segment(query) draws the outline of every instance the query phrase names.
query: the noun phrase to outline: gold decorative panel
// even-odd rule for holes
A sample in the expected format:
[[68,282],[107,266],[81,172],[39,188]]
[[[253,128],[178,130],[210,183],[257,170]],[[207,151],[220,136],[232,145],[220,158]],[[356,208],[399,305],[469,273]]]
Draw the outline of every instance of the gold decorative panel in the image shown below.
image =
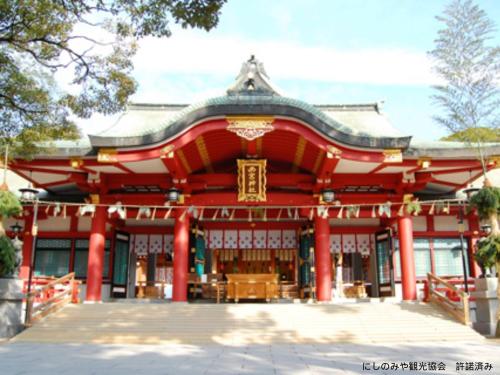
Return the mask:
[[274,130],[274,126],[272,124],[274,120],[274,117],[258,116],[229,116],[225,118],[229,124],[226,130],[236,133],[240,137],[245,139],[249,141],[256,139],[273,130]]

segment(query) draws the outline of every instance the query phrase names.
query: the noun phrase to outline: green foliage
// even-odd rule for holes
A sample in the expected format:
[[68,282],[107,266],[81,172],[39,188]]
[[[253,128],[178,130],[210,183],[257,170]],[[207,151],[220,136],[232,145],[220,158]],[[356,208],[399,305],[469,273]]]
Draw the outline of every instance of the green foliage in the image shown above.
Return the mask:
[[487,142],[500,142],[500,129],[495,129],[480,127],[474,128],[463,130],[445,137],[441,138],[442,141],[448,141],[471,142],[475,143],[480,142],[482,143]]
[[16,250],[10,239],[6,236],[0,236],[0,277],[11,276],[15,270],[16,266]]
[[496,236],[489,236],[481,239],[478,243],[478,249],[474,256],[476,260],[483,270],[485,268],[490,268],[496,265],[496,261],[500,260],[500,237]]
[[[37,151],[37,144],[56,139],[74,139],[79,137],[78,130],[73,120],[75,115],[86,119],[95,112],[106,114],[116,113],[124,109],[128,99],[136,90],[137,85],[131,76],[133,66],[131,60],[135,53],[137,40],[147,36],[160,37],[169,36],[171,23],[209,30],[217,25],[221,8],[226,0],[56,0],[0,0],[0,147],[10,143],[14,156],[28,157]],[[57,86],[53,77],[55,73],[67,79],[68,88],[64,90]]]
[[443,110],[444,114],[435,117],[436,121],[453,133],[458,133],[462,136],[472,136],[472,139],[460,139],[474,143],[478,142],[476,132],[470,133],[468,129],[488,128],[497,129],[499,124],[499,109],[500,89],[497,82],[500,71],[500,48],[496,45],[490,45],[496,31],[494,23],[488,18],[487,14],[470,0],[452,0],[446,7],[442,16],[435,17],[444,26],[438,33],[434,49],[430,53],[435,63],[434,69],[438,76],[443,80],[445,84],[434,86],[435,93],[432,97],[434,103]]
[[20,214],[22,211],[22,207],[20,202],[16,196],[11,192],[7,190],[0,190],[0,218],[6,218]]
[[483,187],[471,198],[469,204],[469,208],[476,209],[479,217],[481,220],[490,219],[491,215],[500,213],[500,188],[496,187]]

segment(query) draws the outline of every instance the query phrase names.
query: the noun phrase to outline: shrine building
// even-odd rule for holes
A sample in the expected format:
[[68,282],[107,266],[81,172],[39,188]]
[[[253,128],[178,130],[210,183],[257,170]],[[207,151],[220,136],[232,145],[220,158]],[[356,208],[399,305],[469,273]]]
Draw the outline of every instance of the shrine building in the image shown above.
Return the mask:
[[[60,276],[73,272],[84,282],[82,296],[88,303],[118,298],[171,298],[175,302],[219,298],[238,301],[249,299],[310,299],[327,302],[336,296],[399,296],[406,301],[418,299],[420,286],[429,271],[439,276],[464,277],[463,250],[467,275],[478,276],[473,257],[475,241],[482,235],[477,215],[463,211],[464,201],[455,194],[480,176],[483,169],[473,150],[455,142],[419,142],[393,128],[378,103],[315,105],[280,95],[273,87],[262,64],[253,57],[246,62],[226,95],[191,105],[171,104],[131,104],[112,127],[74,142],[60,142],[32,160],[15,159],[9,168],[42,190],[37,199],[25,204],[21,277],[28,279],[33,255],[33,277]],[[500,146],[487,146],[486,155],[500,155]],[[485,167],[490,170],[496,167],[498,158],[491,158]]]

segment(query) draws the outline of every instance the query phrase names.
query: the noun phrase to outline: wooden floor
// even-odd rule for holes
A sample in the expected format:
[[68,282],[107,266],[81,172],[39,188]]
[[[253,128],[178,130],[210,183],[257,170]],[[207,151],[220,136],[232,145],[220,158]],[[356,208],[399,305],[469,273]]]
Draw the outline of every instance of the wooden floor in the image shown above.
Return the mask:
[[170,304],[105,303],[90,305],[86,304],[70,305],[17,336],[14,340],[21,342],[48,342],[158,344],[170,343],[242,345],[247,344],[328,343],[376,343],[438,341],[476,341],[484,339],[470,328],[455,322],[430,305],[419,303],[367,303],[330,305],[282,304]]

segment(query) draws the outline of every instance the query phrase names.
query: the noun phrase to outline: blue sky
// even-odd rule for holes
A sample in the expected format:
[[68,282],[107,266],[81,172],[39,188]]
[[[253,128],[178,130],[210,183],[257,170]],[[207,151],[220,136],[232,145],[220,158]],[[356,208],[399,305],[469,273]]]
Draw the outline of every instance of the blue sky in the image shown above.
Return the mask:
[[[132,102],[147,102],[191,103],[213,96],[222,95],[238,73],[242,62],[252,54],[263,62],[272,82],[280,89],[282,94],[315,104],[338,103],[367,103],[384,101],[384,111],[397,129],[421,139],[437,140],[447,132],[433,121],[431,117],[439,111],[431,103],[429,86],[437,81],[431,71],[431,63],[426,53],[433,48],[433,41],[441,24],[434,18],[444,10],[447,1],[421,0],[229,0],[223,8],[219,26],[208,33],[197,30],[184,30],[174,26],[172,37],[166,40],[147,39],[142,41],[135,62],[135,75],[140,87]],[[500,21],[500,0],[481,0],[476,2],[493,20]],[[97,132],[108,120],[100,120],[85,123],[84,131]],[[500,45],[500,33],[496,32],[495,41]]]

